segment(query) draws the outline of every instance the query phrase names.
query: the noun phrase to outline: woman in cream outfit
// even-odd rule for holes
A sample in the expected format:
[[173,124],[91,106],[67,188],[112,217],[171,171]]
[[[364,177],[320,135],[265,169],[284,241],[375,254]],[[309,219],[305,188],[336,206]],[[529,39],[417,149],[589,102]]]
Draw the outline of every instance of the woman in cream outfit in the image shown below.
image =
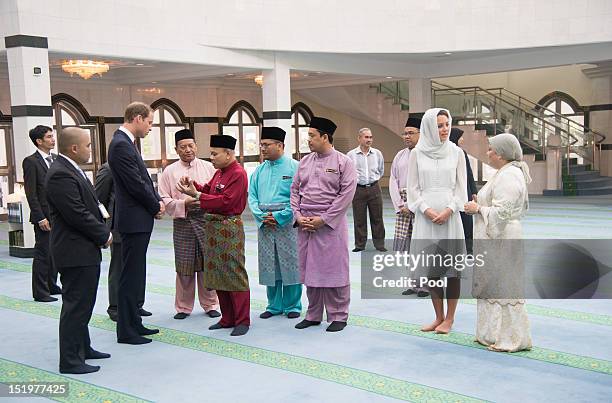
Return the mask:
[[522,160],[522,152],[519,142],[515,136],[509,133],[505,133],[492,137],[489,141],[489,149],[487,153],[490,165],[498,170],[494,175],[478,193],[476,200],[465,204],[464,208],[467,213],[475,215],[474,234],[474,254],[488,252],[486,261],[492,263],[481,269],[474,268],[473,294],[477,299],[477,318],[476,341],[494,351],[514,352],[528,349],[532,347],[529,322],[523,297],[523,256],[521,219],[528,210],[528,196],[527,185],[531,180],[528,167]]
[[[408,164],[407,191],[408,208],[415,214],[414,226],[410,247],[411,254],[417,255],[422,253],[430,255],[465,255],[464,231],[459,213],[467,202],[467,179],[465,158],[463,151],[449,140],[449,136],[452,119],[449,112],[444,109],[435,108],[427,110],[422,119],[420,130],[421,134],[419,141],[410,155]],[[422,278],[435,279],[446,278],[447,313],[444,312],[444,289],[440,287],[429,287],[435,314],[435,321],[420,330],[427,332],[433,331],[445,334],[449,332],[453,324],[460,290],[460,272],[453,267],[430,264],[419,265],[412,276],[418,281]]]

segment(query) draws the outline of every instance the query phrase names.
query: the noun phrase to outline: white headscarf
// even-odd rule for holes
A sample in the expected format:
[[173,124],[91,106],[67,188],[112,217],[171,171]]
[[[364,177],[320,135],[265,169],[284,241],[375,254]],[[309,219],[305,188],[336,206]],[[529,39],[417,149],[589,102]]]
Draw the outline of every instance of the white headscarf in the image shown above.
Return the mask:
[[503,159],[507,161],[512,165],[522,169],[526,184],[529,184],[532,180],[530,176],[528,165],[523,160],[523,156],[522,149],[518,140],[512,133],[503,133],[498,135],[494,136],[489,139],[489,143],[492,149]]
[[438,112],[442,111],[447,111],[449,118],[449,137],[450,135],[450,128],[452,125],[452,118],[448,110],[439,108],[433,108],[426,111],[422,119],[420,129],[420,137],[415,148],[425,155],[433,159],[442,159],[451,156],[457,146],[447,139],[444,143],[440,141],[437,121]]

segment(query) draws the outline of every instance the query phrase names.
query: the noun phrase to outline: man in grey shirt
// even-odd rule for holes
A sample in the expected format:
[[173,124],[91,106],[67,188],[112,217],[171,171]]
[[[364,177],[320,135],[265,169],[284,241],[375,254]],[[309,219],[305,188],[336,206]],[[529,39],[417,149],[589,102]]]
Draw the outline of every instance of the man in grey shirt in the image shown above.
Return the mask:
[[358,175],[358,184],[352,203],[354,222],[355,244],[354,252],[364,251],[368,236],[367,227],[367,212],[369,211],[373,242],[375,247],[379,251],[388,251],[385,247],[385,231],[383,217],[383,205],[382,194],[379,182],[384,173],[384,158],[381,152],[371,146],[373,142],[373,136],[369,128],[363,128],[359,130],[358,140],[359,146],[346,154],[354,162]]

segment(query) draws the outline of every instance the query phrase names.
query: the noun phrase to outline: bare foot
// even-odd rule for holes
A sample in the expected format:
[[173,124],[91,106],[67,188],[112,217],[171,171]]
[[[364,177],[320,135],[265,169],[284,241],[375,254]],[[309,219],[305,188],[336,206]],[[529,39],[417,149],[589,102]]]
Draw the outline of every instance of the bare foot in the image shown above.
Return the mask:
[[443,323],[443,320],[439,319],[436,319],[434,322],[429,325],[425,326],[424,325],[421,329],[422,332],[431,332],[435,330],[439,325]]
[[453,320],[444,320],[440,325],[435,328],[435,332],[438,334],[447,334],[449,333],[451,329],[453,324]]

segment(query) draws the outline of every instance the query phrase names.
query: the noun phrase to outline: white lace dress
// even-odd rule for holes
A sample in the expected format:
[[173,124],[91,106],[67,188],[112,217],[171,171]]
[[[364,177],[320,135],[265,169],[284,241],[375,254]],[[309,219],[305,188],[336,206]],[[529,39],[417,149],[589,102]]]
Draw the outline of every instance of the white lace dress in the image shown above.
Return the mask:
[[509,163],[499,170],[478,193],[478,202],[481,207],[480,214],[475,214],[474,235],[474,253],[482,253],[485,249],[490,254],[487,260],[494,263],[489,270],[474,271],[473,294],[477,299],[477,317],[476,340],[491,350],[513,352],[530,349],[532,345],[529,320],[525,308],[525,300],[521,298],[523,286],[523,256],[521,219],[527,209],[527,190],[524,177],[521,169]]

